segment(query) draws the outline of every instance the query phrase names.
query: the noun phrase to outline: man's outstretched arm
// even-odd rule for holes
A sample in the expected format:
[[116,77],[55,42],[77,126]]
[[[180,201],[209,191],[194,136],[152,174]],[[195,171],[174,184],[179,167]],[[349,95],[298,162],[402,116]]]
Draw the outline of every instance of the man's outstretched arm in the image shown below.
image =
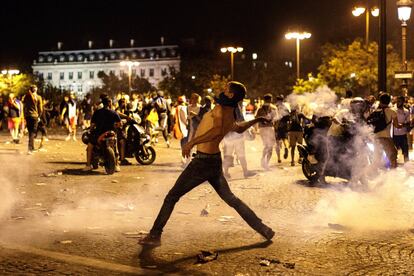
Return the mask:
[[255,124],[259,122],[269,122],[272,120],[267,119],[264,117],[258,117],[254,119],[253,120],[240,122],[236,122],[232,130],[238,133],[242,133]]

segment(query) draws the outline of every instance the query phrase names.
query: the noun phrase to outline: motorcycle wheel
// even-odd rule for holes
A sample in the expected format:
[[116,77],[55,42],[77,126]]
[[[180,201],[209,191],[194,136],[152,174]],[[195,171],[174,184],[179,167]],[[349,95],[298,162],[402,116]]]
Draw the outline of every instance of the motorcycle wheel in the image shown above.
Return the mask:
[[135,153],[135,157],[138,163],[139,163],[142,165],[148,165],[152,164],[155,160],[156,156],[156,153],[153,147],[151,146],[147,147],[144,147],[140,149]]
[[104,154],[105,158],[104,166],[106,173],[110,175],[114,173],[115,172],[116,160],[115,154],[113,149],[111,147],[107,147]]
[[312,183],[313,183],[317,182],[320,176],[313,165],[306,159],[305,158],[302,162],[302,170],[306,178]]

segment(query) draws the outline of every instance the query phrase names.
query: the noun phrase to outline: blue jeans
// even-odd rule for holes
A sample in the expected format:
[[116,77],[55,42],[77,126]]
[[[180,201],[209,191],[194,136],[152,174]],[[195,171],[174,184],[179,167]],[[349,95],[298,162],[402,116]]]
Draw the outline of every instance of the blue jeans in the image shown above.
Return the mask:
[[259,233],[263,233],[267,228],[251,209],[242,201],[233,194],[224,176],[223,177],[221,154],[206,154],[198,152],[187,167],[181,174],[173,187],[169,192],[166,197],[159,213],[150,232],[151,235],[156,236],[161,236],[163,229],[171,215],[176,204],[182,196],[201,184],[206,181],[210,183],[218,194],[229,206],[233,207],[246,222],[250,226]]

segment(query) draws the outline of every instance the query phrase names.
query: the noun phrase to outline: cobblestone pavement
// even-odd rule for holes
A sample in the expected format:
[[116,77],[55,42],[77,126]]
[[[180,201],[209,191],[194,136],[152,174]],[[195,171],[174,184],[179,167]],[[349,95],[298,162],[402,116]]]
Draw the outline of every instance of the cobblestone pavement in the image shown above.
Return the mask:
[[[401,214],[396,222],[401,227],[382,229],[357,230],[347,225],[346,221],[329,221],[328,217],[314,215],[323,200],[337,197],[345,193],[347,184],[337,180],[324,187],[310,187],[304,179],[300,166],[290,167],[287,159],[280,165],[273,164],[270,171],[261,171],[259,159],[261,145],[260,141],[246,142],[249,167],[258,174],[250,179],[244,179],[239,165],[230,169],[232,190],[277,232],[272,244],[268,243],[245,224],[235,211],[226,205],[207,184],[202,185],[189,193],[179,202],[165,230],[161,248],[141,248],[136,239],[149,230],[166,193],[173,184],[182,169],[179,150],[176,141],[169,150],[161,140],[156,148],[158,156],[156,162],[150,166],[137,165],[122,167],[122,171],[112,176],[105,175],[102,168],[89,174],[81,172],[85,156],[85,147],[79,142],[64,142],[64,135],[55,135],[41,151],[31,156],[25,155],[26,144],[6,144],[8,137],[0,133],[1,192],[3,199],[0,205],[0,275],[129,275],[133,274],[224,275],[374,275],[414,274],[414,234],[411,229],[411,208],[386,209]],[[196,264],[196,256],[202,250],[210,250],[220,253],[217,260],[204,264]],[[206,217],[200,216],[200,212],[209,203],[210,214]],[[269,260],[269,266],[259,265],[263,259]],[[356,217],[364,210],[354,210]],[[413,203],[414,196],[407,201]]]

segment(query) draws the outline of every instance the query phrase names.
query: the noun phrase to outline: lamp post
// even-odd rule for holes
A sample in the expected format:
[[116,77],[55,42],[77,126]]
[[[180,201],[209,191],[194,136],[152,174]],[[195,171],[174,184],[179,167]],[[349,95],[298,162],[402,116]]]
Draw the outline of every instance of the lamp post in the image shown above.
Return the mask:
[[234,54],[238,52],[242,52],[243,50],[243,48],[241,47],[235,47],[229,46],[231,47],[225,47],[221,48],[221,52],[224,53],[229,52],[230,54],[231,72],[231,80],[234,80]]
[[[406,71],[408,70],[407,57],[407,51],[406,47],[407,43],[407,22],[410,18],[412,6],[412,1],[410,0],[400,0],[397,2],[398,12],[398,17],[401,22],[402,32],[402,62],[403,70]],[[403,79],[403,83],[402,85],[405,90],[407,89],[407,79]]]
[[370,14],[374,17],[378,17],[380,13],[378,7],[374,7],[370,9],[365,7],[357,6],[352,10],[352,14],[356,17],[358,17],[363,14],[365,13],[366,20],[365,41],[366,47],[368,47],[369,43],[369,39],[370,19]]
[[128,80],[129,90],[129,94],[131,97],[132,87],[132,83],[131,85],[132,79],[132,67],[137,66],[139,66],[140,63],[139,62],[127,61],[123,61],[119,63],[121,64],[119,65],[123,66],[127,66],[128,68]]
[[285,38],[289,40],[292,39],[296,39],[296,75],[297,79],[300,79],[300,41],[304,39],[308,39],[311,37],[311,33],[305,32],[300,33],[298,32],[290,32],[285,34]]

